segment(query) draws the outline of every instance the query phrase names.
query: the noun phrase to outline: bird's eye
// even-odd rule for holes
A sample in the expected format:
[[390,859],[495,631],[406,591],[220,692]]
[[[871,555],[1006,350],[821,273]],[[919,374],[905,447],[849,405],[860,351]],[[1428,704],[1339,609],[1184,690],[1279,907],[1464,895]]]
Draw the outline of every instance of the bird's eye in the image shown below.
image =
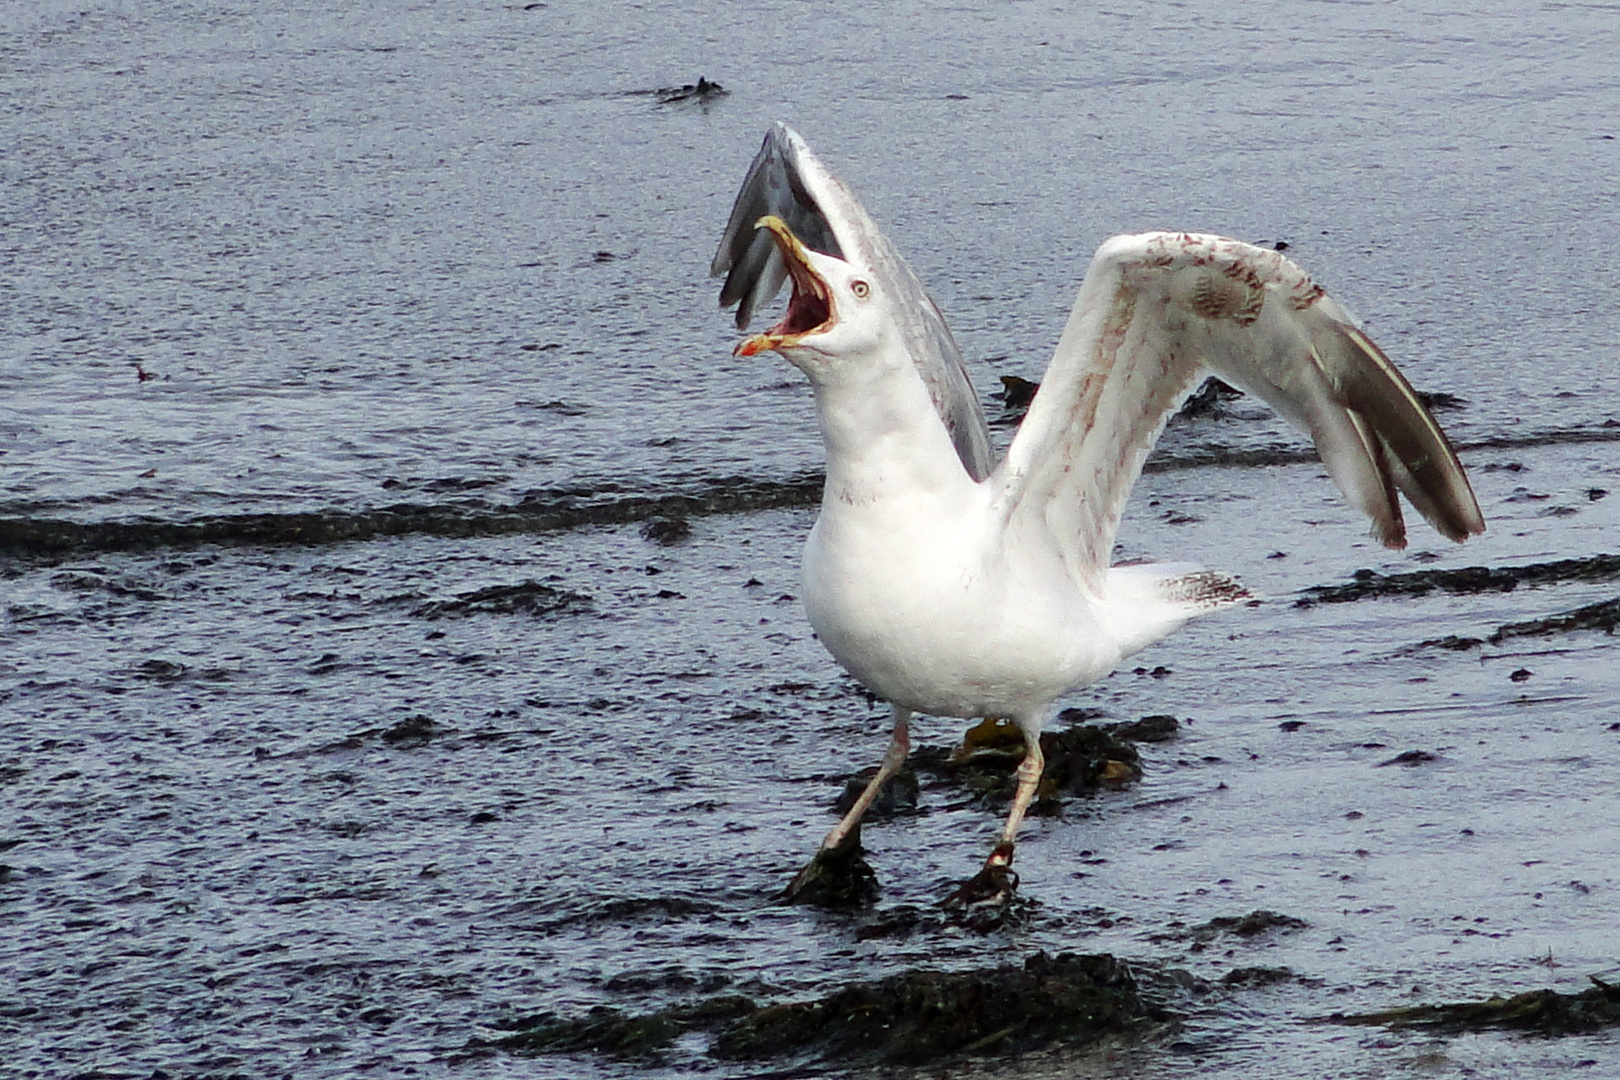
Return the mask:
[[871,290],[869,284],[865,281],[860,279],[856,279],[850,282],[850,290],[855,297],[863,300],[869,297]]

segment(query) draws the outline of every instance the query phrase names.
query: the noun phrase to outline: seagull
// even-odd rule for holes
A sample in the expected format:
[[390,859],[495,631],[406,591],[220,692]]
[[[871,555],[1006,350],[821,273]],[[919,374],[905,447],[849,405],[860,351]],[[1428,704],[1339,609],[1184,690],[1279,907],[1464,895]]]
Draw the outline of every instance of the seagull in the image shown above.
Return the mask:
[[1114,236],[1095,252],[1051,361],[1021,425],[999,461],[954,336],[921,282],[853,194],[789,127],[778,122],[768,133],[742,184],[711,267],[741,331],[787,282],[792,294],[782,320],[734,347],[740,357],[774,350],[808,377],[827,458],[824,494],[802,558],[802,599],[810,624],[833,658],[892,710],[893,729],[880,769],[783,895],[798,900],[838,854],[859,847],[859,820],[907,757],[914,714],[1012,721],[1025,745],[1006,822],[982,870],[944,901],[956,905],[1005,903],[1015,889],[1014,843],[1045,766],[1038,735],[1059,697],[1107,676],[1121,661],[1194,618],[1250,596],[1233,577],[1185,564],[1109,565],[1127,496],[1168,418],[1207,371],[1264,401],[1311,437],[1333,482],[1387,548],[1402,548],[1407,540],[1398,492],[1443,536],[1458,542],[1486,528],[1468,479],[1445,435],[1403,375],[1344,310],[1294,262],[1276,251],[1215,235],[1160,231]]

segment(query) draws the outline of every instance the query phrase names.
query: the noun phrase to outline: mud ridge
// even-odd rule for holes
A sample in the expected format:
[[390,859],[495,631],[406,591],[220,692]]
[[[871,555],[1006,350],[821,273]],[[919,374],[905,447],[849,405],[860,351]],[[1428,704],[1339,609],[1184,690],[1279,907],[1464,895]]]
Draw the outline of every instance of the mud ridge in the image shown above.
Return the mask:
[[[144,518],[88,523],[16,512],[0,519],[0,555],[50,557],[74,553],[192,547],[205,544],[316,545],[416,534],[469,537],[556,531],[595,525],[613,525],[806,506],[819,502],[824,476],[818,470],[782,480],[735,477],[700,481],[691,491],[628,493],[612,485],[591,489],[556,489],[532,492],[516,503],[502,505],[473,501],[451,504],[402,504],[365,510],[328,510],[293,513],[222,514],[183,520]],[[1151,457],[1144,472],[1165,472],[1212,467],[1262,467],[1316,462],[1318,456],[1312,448],[1279,444],[1255,449],[1210,447]],[[1620,441],[1620,424],[1610,427],[1495,437],[1457,446],[1459,450],[1531,448],[1557,444]],[[1357,595],[1317,597],[1326,601],[1361,598]]]
[[1620,579],[1620,555],[1600,554],[1592,556],[1512,567],[1473,566],[1468,568],[1423,570],[1385,575],[1369,569],[1357,570],[1348,584],[1309,587],[1295,606],[1308,607],[1318,603],[1342,603],[1374,597],[1424,596],[1437,591],[1459,595],[1512,591],[1521,585],[1540,585],[1569,581],[1598,582]]
[[1527,621],[1502,625],[1488,637],[1488,641],[1494,645],[1515,637],[1544,636],[1588,630],[1601,630],[1612,635],[1620,625],[1620,597],[1583,606],[1569,611]]
[[1483,1001],[1399,1008],[1364,1014],[1334,1014],[1326,1019],[1333,1023],[1401,1028],[1427,1028],[1450,1034],[1496,1029],[1508,1029],[1554,1035],[1582,1033],[1620,1024],[1620,985],[1609,984],[1592,977],[1593,986],[1577,994],[1565,994],[1546,989],[1526,992],[1507,998],[1494,997]]
[[87,552],[193,547],[205,544],[274,545],[320,545],[416,534],[467,537],[558,531],[588,526],[758,511],[816,504],[820,497],[823,478],[819,473],[778,481],[735,478],[708,481],[691,491],[647,495],[600,489],[533,492],[516,504],[498,505],[476,502],[438,505],[404,504],[371,510],[221,515],[181,521],[150,519],[89,523],[30,517],[0,518],[0,554],[54,556]]

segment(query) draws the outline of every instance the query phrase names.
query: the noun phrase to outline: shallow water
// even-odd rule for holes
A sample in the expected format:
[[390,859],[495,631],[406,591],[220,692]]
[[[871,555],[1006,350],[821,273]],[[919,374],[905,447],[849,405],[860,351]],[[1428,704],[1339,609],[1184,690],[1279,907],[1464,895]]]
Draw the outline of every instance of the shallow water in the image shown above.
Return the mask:
[[[952,1074],[1387,1076],[1391,1060],[1436,1075],[1620,1075],[1614,1038],[1435,1037],[1309,1023],[1312,1017],[1613,978],[1620,676],[1612,637],[1588,632],[1457,651],[1417,646],[1614,597],[1613,582],[1295,607],[1300,591],[1369,568],[1526,564],[1617,550],[1620,468],[1616,447],[1616,14],[1612,9],[1181,5],[1081,16],[1026,2],[985,11],[866,7],[834,25],[803,5],[377,5],[336,14],[314,3],[246,14],[197,3],[27,4],[0,14],[4,282],[0,282],[0,530],[4,530],[0,877],[0,1040],[17,1075],[197,1075],[752,1075],[684,1043],[658,1064],[466,1053],[504,1019],[545,1010],[650,1009],[718,990],[794,998],[913,965],[964,966],[1077,948],[1219,977],[1236,966],[1290,966],[1297,981],[1200,1000],[1176,1040],[951,1068]],[[1197,559],[1241,573],[1268,601],[1197,624],[1067,704],[1187,721],[1179,741],[1146,747],[1144,781],[1029,825],[1018,866],[1036,914],[1021,930],[857,939],[846,921],[767,902],[820,836],[843,778],[881,753],[884,716],[819,649],[796,603],[798,547],[814,513],[774,487],[820,465],[806,392],[785,365],[736,358],[705,265],[756,140],[777,116],[795,122],[891,229],[957,327],[984,395],[1000,373],[1038,377],[1091,248],[1111,232],[1168,225],[1278,240],[1363,318],[1419,387],[1466,399],[1440,416],[1470,465],[1492,531],[1458,550],[1418,526],[1406,556],[1372,546],[1315,465],[1197,466],[1212,455],[1301,442],[1255,407],[1174,427],[1121,536],[1125,554]],[[924,790],[924,812],[866,830],[887,907],[928,904],[981,859],[998,817],[948,790]],[[760,482],[776,508],[692,516],[692,539],[666,548],[640,532],[660,495],[725,492],[731,476]],[[1176,930],[1263,907],[1307,920],[1307,930],[1196,951]],[[541,612],[465,602],[478,589],[533,581]],[[652,92],[705,75],[731,90],[719,100],[661,105]],[[921,741],[948,746],[963,725],[928,720]],[[1381,765],[1409,749],[1435,755],[1421,766]]]

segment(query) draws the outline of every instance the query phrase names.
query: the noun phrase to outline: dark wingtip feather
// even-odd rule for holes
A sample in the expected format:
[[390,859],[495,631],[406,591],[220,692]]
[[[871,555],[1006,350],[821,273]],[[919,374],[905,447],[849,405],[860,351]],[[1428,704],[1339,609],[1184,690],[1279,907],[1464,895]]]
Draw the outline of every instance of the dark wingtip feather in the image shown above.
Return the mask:
[[1364,418],[1375,434],[1381,452],[1380,471],[1400,489],[1437,531],[1458,543],[1485,530],[1485,524],[1469,480],[1446,435],[1408,382],[1377,345],[1356,327],[1338,323],[1345,348],[1334,349],[1332,376],[1348,407]]
[[832,228],[805,180],[808,151],[790,128],[778,121],[769,129],[741,185],[718,248],[710,266],[710,277],[726,276],[719,299],[722,309],[738,303],[737,326],[745,329],[756,311],[773,299],[788,276],[770,236],[755,228],[760,218],[770,214],[781,218],[808,248],[842,259],[844,253]]

